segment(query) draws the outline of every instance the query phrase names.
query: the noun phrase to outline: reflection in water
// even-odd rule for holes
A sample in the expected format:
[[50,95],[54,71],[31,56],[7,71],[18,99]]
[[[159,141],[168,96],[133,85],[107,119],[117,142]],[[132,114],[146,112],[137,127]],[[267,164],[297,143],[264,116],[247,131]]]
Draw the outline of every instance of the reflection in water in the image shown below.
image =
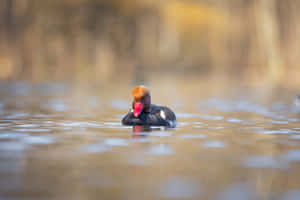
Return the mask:
[[[195,96],[185,101],[180,101],[181,106],[176,107],[178,126],[174,129],[167,129],[163,127],[135,126],[122,126],[120,122],[128,107],[127,96],[120,96],[116,99],[109,96],[96,96],[93,91],[90,96],[85,90],[85,95],[71,94],[69,85],[47,84],[35,85],[34,90],[30,84],[17,83],[12,85],[13,91],[5,89],[0,98],[0,199],[100,199],[172,199],[266,199],[298,199],[300,187],[299,183],[300,139],[299,115],[286,99],[252,102],[242,95],[244,99],[234,99],[230,96],[225,98],[207,98],[202,100]],[[178,103],[177,96],[171,96],[169,106]],[[160,99],[165,99],[163,94],[155,96]]]
[[132,127],[132,136],[133,138],[137,138],[148,137],[150,133],[150,132],[154,131],[158,131],[166,129],[163,127],[155,127],[147,126],[137,125]]

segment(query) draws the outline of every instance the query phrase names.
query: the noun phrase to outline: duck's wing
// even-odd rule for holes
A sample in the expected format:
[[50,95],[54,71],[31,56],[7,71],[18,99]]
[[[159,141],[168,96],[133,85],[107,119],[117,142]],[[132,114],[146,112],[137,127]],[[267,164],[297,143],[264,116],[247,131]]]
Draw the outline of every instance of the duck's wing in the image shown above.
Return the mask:
[[163,124],[165,126],[175,127],[177,123],[176,118],[176,116],[172,110],[167,107],[163,106],[161,106],[153,105],[153,109],[151,111],[151,121],[156,121],[156,123],[161,124]]

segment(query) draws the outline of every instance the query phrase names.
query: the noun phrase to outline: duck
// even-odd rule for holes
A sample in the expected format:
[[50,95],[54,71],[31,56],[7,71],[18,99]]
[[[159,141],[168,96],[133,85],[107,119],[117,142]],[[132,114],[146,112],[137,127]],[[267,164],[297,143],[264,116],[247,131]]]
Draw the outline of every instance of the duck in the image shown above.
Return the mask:
[[122,122],[123,125],[135,126],[139,125],[148,126],[164,126],[172,128],[175,128],[177,124],[176,116],[174,112],[169,108],[165,106],[161,106],[153,104],[151,104],[151,97],[149,89],[142,85],[135,87],[132,91],[133,98],[132,107],[128,113],[123,117]]

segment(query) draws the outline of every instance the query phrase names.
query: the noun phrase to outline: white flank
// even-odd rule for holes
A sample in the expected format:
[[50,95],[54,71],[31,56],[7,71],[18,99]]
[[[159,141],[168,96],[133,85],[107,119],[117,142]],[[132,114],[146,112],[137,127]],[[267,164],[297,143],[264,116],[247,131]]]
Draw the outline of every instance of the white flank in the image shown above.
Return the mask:
[[166,119],[166,116],[163,110],[160,111],[160,116],[164,119]]

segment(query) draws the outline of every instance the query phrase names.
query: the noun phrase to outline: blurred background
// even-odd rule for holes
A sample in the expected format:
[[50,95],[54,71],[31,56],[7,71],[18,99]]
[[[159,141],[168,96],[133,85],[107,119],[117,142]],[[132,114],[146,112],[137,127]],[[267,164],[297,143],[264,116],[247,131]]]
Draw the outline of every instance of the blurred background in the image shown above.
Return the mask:
[[[241,200],[300,200],[300,96],[295,97],[300,91],[300,70],[298,59],[300,52],[300,0],[63,0],[0,0],[0,200],[51,199],[120,199],[143,200],[163,199]],[[121,124],[122,119],[132,105],[131,89],[138,84],[145,84],[150,88],[153,103],[168,106],[176,113],[178,124],[174,130],[161,127],[128,127]]]
[[236,80],[251,86],[269,85],[295,87],[300,84],[299,74],[300,70],[297,58],[300,49],[299,40],[300,26],[298,22],[300,17],[300,2],[296,0],[255,0],[251,1],[245,0],[218,1],[214,0],[168,0],[164,1],[152,0],[46,0],[0,0],[0,80],[66,81],[79,81],[99,84],[119,82],[130,83],[143,82],[169,76],[183,78],[189,77],[197,79],[210,80]]

